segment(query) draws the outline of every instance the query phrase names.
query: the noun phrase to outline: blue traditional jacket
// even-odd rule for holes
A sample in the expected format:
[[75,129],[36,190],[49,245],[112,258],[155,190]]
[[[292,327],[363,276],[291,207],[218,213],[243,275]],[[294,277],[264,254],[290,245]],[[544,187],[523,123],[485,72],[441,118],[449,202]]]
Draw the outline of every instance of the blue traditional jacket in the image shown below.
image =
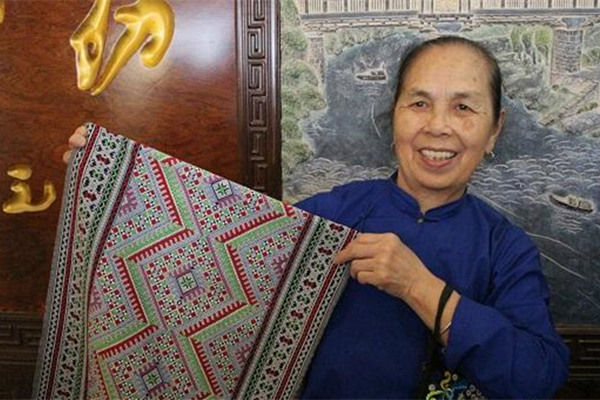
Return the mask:
[[[394,177],[387,179],[355,182],[335,188],[329,193],[318,194],[297,204],[302,209],[364,232],[396,234],[423,262],[434,274],[457,290],[462,296],[454,315],[446,348],[441,352],[445,370],[436,372],[439,380],[429,386],[429,399],[477,398],[482,396],[501,399],[550,398],[567,378],[569,352],[554,327],[548,307],[549,290],[541,269],[538,248],[523,231],[477,197],[466,193],[458,200],[422,214],[416,201],[396,185]],[[423,363],[428,361],[426,345],[430,331],[406,303],[372,286],[350,281],[328,324],[308,372],[302,398],[354,398],[413,398],[421,377]]]

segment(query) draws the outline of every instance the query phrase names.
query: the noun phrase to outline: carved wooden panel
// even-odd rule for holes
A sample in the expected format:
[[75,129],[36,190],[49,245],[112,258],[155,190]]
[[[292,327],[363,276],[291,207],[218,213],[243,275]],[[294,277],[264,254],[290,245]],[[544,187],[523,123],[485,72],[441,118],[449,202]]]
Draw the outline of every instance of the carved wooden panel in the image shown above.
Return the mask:
[[[42,314],[66,168],[61,159],[62,154],[67,148],[67,139],[76,127],[87,121],[93,121],[233,180],[241,180],[240,150],[238,146],[236,40],[236,4],[234,0],[168,0],[175,14],[175,30],[173,39],[164,59],[157,67],[150,69],[143,66],[137,54],[129,61],[109,87],[96,97],[78,89],[74,53],[68,39],[92,6],[92,1],[5,0],[5,16],[0,26],[0,185],[0,204],[10,198],[12,185],[15,179],[5,174],[14,163],[26,163],[32,167],[33,175],[28,181],[35,203],[41,198],[44,180],[52,181],[60,198],[44,212],[8,215],[0,210],[0,304],[0,311],[29,312]],[[133,3],[133,0],[112,0],[104,61],[124,27],[114,21],[112,14],[118,6]]]
[[571,351],[570,368],[570,372],[567,384],[559,390],[555,397],[557,399],[600,399],[600,327],[592,326],[570,326],[564,325],[556,327]]
[[2,362],[10,362],[19,363],[35,361],[35,357],[31,357],[33,353],[37,352],[37,347],[40,339],[42,322],[41,318],[33,314],[16,314],[0,313],[0,353],[2,356]]
[[600,327],[575,327],[566,326],[558,328],[571,352],[571,359],[570,380],[587,380],[591,378],[598,379],[600,384]]
[[242,180],[247,186],[281,199],[281,151],[280,128],[279,87],[278,3],[274,0],[237,1],[238,39],[238,67],[239,71],[238,92],[239,103],[238,112],[240,146],[242,153]]
[[0,399],[17,398],[26,398],[30,396],[31,388],[37,355],[38,345],[41,333],[42,321],[37,315],[27,314],[0,314]]

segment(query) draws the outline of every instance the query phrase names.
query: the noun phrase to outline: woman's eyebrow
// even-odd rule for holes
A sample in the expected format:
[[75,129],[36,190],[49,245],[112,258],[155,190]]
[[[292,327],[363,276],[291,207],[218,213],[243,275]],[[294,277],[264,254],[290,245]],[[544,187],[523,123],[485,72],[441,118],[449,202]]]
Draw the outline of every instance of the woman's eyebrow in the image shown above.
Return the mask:
[[407,94],[412,97],[424,97],[428,99],[432,98],[431,94],[426,91],[422,89],[412,89],[408,91]]
[[[462,99],[481,100],[482,94],[478,91],[459,91],[448,94],[447,98],[456,99]],[[415,88],[407,91],[407,95],[411,97],[422,97],[428,99],[432,99],[434,95],[423,89]]]
[[451,98],[454,99],[463,99],[480,100],[482,97],[481,93],[477,91],[466,91],[462,92],[458,92],[452,93]]

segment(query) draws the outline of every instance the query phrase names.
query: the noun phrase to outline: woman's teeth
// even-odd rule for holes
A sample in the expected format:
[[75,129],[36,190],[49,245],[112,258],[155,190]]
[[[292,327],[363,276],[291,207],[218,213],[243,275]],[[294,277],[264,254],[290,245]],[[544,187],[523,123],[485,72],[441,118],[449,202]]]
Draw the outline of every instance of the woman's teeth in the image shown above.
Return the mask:
[[454,157],[458,153],[448,151],[444,151],[424,150],[420,150],[421,154],[427,158],[434,161],[441,161],[450,159]]

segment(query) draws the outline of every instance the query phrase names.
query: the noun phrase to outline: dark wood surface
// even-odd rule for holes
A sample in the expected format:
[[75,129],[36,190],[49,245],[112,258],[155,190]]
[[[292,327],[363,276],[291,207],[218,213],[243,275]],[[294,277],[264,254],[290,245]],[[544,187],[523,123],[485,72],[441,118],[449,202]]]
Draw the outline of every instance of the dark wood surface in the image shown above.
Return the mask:
[[[235,19],[236,5],[235,0],[168,0],[175,12],[176,22],[174,38],[166,57],[158,67],[149,69],[142,66],[137,55],[132,58],[107,90],[95,97],[77,89],[74,51],[69,46],[69,37],[86,15],[93,1],[34,0],[6,0],[6,16],[0,30],[0,203],[10,197],[11,179],[5,173],[11,164],[28,162],[33,168],[33,176],[28,182],[32,188],[34,200],[41,196],[43,182],[46,178],[55,184],[60,196],[49,210],[34,214],[8,215],[0,211],[0,310],[42,314],[66,167],[61,160],[69,134],[84,121],[92,121],[233,180],[240,181],[240,149],[238,145],[236,37]],[[111,17],[105,58],[122,29]],[[112,9],[132,1],[112,0]]]
[[281,139],[280,128],[281,106],[279,100],[279,64],[280,60],[279,47],[279,11],[278,2],[273,0],[262,0],[258,1],[237,1],[238,68],[239,92],[238,120],[240,135],[242,182],[252,188],[266,193],[278,199],[282,197],[281,151]]
[[31,397],[31,390],[37,357],[37,350],[41,334],[42,320],[37,314],[0,313],[0,399],[22,399]]

